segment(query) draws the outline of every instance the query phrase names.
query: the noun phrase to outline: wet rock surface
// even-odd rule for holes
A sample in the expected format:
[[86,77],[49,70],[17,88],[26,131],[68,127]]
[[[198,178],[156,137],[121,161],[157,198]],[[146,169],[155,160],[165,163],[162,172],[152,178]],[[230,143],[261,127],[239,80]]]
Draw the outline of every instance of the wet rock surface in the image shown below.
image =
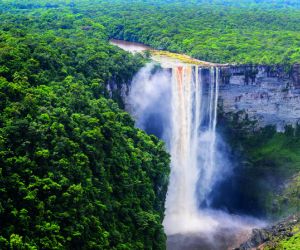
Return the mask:
[[289,217],[273,225],[263,229],[254,229],[253,228],[251,237],[245,242],[241,244],[239,248],[235,248],[234,250],[239,250],[260,249],[264,249],[260,246],[263,244],[270,247],[275,247],[278,242],[278,241],[292,237],[297,231],[293,230],[296,225],[300,225],[300,214],[298,214]]

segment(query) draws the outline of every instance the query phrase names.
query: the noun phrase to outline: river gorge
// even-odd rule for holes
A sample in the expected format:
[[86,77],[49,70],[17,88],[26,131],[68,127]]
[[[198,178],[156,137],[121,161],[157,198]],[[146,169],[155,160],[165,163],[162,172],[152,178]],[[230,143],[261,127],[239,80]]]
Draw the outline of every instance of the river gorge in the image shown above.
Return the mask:
[[53,250],[278,250],[300,250],[300,0],[294,0],[78,0],[5,0],[0,3],[0,250]]

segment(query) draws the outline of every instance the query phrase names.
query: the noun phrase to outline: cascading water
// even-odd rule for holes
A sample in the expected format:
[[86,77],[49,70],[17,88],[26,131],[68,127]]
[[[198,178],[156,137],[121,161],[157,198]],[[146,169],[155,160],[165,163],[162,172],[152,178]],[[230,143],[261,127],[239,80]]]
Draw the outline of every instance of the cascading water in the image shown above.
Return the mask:
[[[171,164],[171,174],[170,181],[166,203],[166,215],[164,224],[167,234],[172,234],[200,230],[203,225],[200,221],[200,217],[199,205],[206,201],[215,180],[214,176],[217,167],[216,162],[216,131],[219,79],[218,68],[211,68],[210,73],[209,86],[205,86],[202,80],[202,69],[195,66],[179,66],[172,69],[171,122],[171,135],[170,142]],[[210,220],[210,224],[215,223]]]
[[216,132],[217,118],[218,94],[219,94],[219,68],[210,68],[210,83],[208,87],[208,91],[207,95],[208,101],[201,105],[208,107],[206,109],[202,109],[200,113],[203,122],[201,125],[200,131],[197,136],[199,139],[198,146],[199,150],[198,152],[199,162],[201,182],[199,182],[200,192],[200,196],[199,198],[200,202],[209,205],[209,199],[208,195],[211,193],[212,189],[215,179],[216,172],[219,168],[217,162],[217,149],[216,140],[217,136]]
[[254,226],[263,225],[252,218],[229,215],[225,212],[211,209],[210,205],[212,198],[218,190],[215,189],[217,183],[230,174],[231,166],[226,159],[226,146],[216,132],[219,85],[219,71],[218,67],[202,68],[195,65],[176,63],[159,70],[150,64],[140,70],[132,82],[127,105],[127,109],[131,111],[137,122],[138,127],[158,136],[165,141],[171,156],[171,173],[166,202],[165,218],[163,222],[165,231],[168,236],[168,249],[172,250],[209,249],[225,249],[231,245],[227,242],[228,238],[233,244],[235,235],[239,235],[244,232],[249,232]]
[[[220,194],[219,185],[224,178],[228,180],[233,166],[227,158],[230,150],[217,133],[216,129],[220,71],[218,67],[207,67],[208,63],[204,63],[204,69],[196,65],[187,64],[173,57],[152,55],[153,60],[159,62],[161,67],[151,63],[142,68],[134,78],[130,87],[129,95],[125,100],[127,109],[135,118],[138,127],[164,140],[171,155],[171,174],[167,197],[165,218],[163,223],[168,239],[167,245],[169,250],[214,249],[212,250],[231,249],[246,239],[248,233],[255,227],[263,227],[264,223],[251,217],[228,214],[225,206],[224,211],[211,209]],[[128,51],[132,51],[133,44],[129,43]],[[120,41],[121,47],[126,49],[124,42]],[[112,42],[119,46],[119,41]],[[192,59],[185,57],[188,61]],[[222,190],[222,194],[227,191]]]

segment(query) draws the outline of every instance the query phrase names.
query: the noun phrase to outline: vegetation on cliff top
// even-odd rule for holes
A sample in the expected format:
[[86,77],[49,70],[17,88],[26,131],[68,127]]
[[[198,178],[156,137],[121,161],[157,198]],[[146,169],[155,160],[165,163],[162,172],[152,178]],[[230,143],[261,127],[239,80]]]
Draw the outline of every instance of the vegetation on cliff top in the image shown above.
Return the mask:
[[[108,44],[108,39],[105,29],[100,23],[66,8],[57,8],[52,1],[32,1],[30,6],[28,1],[3,1],[0,5],[0,102],[0,249],[165,249],[165,236],[161,223],[163,218],[164,202],[167,184],[169,157],[164,148],[164,144],[153,136],[149,136],[134,127],[134,122],[128,114],[120,109],[114,101],[108,99],[107,84],[119,84],[129,82],[132,77],[143,64],[143,59],[139,55],[133,56]],[[112,92],[114,98],[118,100],[120,88],[115,88]],[[40,3],[50,4],[46,6],[35,6]]]
[[[203,60],[225,63],[290,64],[300,61],[300,13],[298,1],[290,0],[284,6],[280,1],[262,0],[227,1],[215,0],[141,1],[95,0],[54,1],[42,0],[2,0],[0,4],[0,215],[0,249],[165,249],[165,236],[162,229],[163,205],[167,184],[169,158],[161,141],[135,128],[132,120],[128,114],[122,111],[114,101],[108,99],[107,85],[118,86],[112,90],[112,98],[121,105],[119,84],[128,82],[142,65],[144,60],[140,55],[132,56],[108,44],[109,37],[146,43],[155,48],[184,53]],[[296,129],[288,127],[284,133],[277,133],[272,126],[253,132],[255,126],[247,119],[241,120],[238,114],[230,114],[226,119],[225,134],[236,133],[229,141],[239,158],[244,160],[241,170],[240,184],[248,188],[240,202],[261,204],[254,209],[270,215],[278,215],[298,209],[299,194],[297,173],[300,165],[299,125]],[[278,189],[277,184],[283,179],[292,177],[296,182]],[[270,194],[266,200],[265,193]]]

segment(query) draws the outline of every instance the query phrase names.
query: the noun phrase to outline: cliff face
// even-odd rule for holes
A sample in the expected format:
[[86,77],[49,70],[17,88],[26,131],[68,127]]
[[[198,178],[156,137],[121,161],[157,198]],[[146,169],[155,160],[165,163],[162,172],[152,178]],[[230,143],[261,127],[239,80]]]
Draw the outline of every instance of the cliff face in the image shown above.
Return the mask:
[[226,66],[221,68],[220,73],[220,101],[223,105],[223,107],[226,112],[231,111],[236,112],[244,109],[250,117],[259,121],[259,126],[262,126],[270,124],[276,125],[278,130],[282,130],[286,124],[294,124],[300,121],[300,64],[295,64],[289,73],[285,72],[284,67],[256,66]]
[[[290,72],[286,72],[283,67],[261,66],[246,66],[248,65],[235,66],[229,65],[220,67],[220,85],[219,98],[225,112],[232,112],[245,111],[249,117],[258,121],[258,126],[275,125],[279,131],[283,130],[286,124],[295,124],[300,121],[300,64],[295,64]],[[129,111],[131,108],[126,105],[127,95],[131,84],[118,84],[113,81],[107,87],[112,98],[116,99],[116,96],[121,99]],[[200,74],[205,84],[209,84],[210,70],[206,66],[197,72]],[[169,71],[170,69],[167,67],[162,69]]]
[[[200,61],[190,58],[184,62],[181,61],[182,55],[166,52],[158,51],[152,55],[152,59],[160,64],[164,70],[170,70],[170,64],[183,63],[192,64],[196,63],[202,70],[198,71],[205,83],[209,85],[209,67],[213,66],[220,67],[220,101],[223,105],[225,112],[235,112],[245,110],[249,117],[259,121],[259,126],[264,126],[269,124],[276,125],[278,130],[282,130],[286,124],[294,124],[300,121],[300,63],[293,65],[291,72],[286,72],[283,66],[259,66],[241,65],[237,66],[231,65],[219,65]],[[118,84],[113,80],[107,87],[112,98],[116,97],[122,100],[126,104],[127,95],[131,84]],[[132,48],[138,45],[122,41],[114,40],[112,43],[124,49],[132,52]],[[138,46],[138,51],[140,50],[140,46]]]
[[300,62],[299,64],[295,64],[293,67],[292,73],[292,77],[295,85],[295,87],[300,88]]

